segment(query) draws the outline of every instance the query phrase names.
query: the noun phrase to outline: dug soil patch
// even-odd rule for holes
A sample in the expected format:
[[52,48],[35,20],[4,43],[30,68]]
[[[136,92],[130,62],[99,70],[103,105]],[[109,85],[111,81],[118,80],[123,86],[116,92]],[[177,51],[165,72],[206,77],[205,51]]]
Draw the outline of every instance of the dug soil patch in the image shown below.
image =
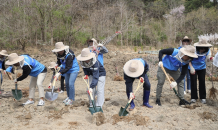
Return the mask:
[[209,120],[209,119],[213,121],[217,121],[217,115],[213,113],[207,112],[202,112],[204,113],[200,113],[199,116],[203,119]]

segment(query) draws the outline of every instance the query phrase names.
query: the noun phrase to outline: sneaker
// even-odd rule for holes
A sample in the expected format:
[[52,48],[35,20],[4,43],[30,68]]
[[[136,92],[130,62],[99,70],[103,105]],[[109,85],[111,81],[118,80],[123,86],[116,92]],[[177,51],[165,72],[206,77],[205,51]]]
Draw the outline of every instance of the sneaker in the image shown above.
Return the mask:
[[44,100],[40,99],[37,106],[44,106]]
[[186,91],[184,91],[184,95],[186,95]]
[[74,102],[70,99],[68,99],[65,103],[65,105],[72,105],[73,103]]
[[160,106],[161,106],[161,104],[160,99],[157,99],[156,102],[157,105]]
[[60,93],[60,94],[64,92],[62,89],[59,93]]
[[191,93],[191,90],[187,90],[187,93]]
[[68,96],[64,101],[63,99],[63,103],[65,103],[69,98]]
[[33,99],[32,101],[29,100],[27,101],[26,102],[21,105],[24,105],[33,104],[34,103]]
[[190,99],[192,100],[189,102],[194,103],[196,102],[196,99]]
[[201,103],[206,104],[206,99],[201,99]]

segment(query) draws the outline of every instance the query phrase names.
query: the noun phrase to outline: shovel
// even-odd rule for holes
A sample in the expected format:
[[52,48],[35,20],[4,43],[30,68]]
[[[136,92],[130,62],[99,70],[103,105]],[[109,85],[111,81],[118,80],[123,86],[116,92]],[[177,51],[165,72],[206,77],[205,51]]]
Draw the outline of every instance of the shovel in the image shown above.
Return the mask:
[[[161,68],[165,74],[167,78],[171,85],[171,81],[163,66],[162,64],[161,67]],[[178,95],[178,94],[175,88],[173,88],[173,90],[176,96],[182,101],[183,101]],[[185,102],[184,101],[184,103],[185,103]],[[189,104],[190,104],[190,103],[189,102]]]
[[[101,107],[99,106],[95,106],[94,100],[92,94],[93,93],[88,93],[90,96],[93,106],[94,107],[89,107],[89,110],[93,116],[93,113],[100,112],[104,113],[103,112],[103,111]],[[87,77],[83,77],[83,79],[87,85],[88,90],[89,90],[89,78]],[[88,80],[88,84],[87,81],[84,79],[87,79]]]
[[[15,82],[15,89],[12,89],[12,92],[13,96],[16,100],[20,100],[22,97],[22,91],[17,89],[17,82]],[[15,66],[15,79],[17,79],[17,74],[16,71],[17,73],[17,68]]]
[[[121,107],[119,112],[119,116],[126,116],[130,113],[126,110],[132,100],[132,98],[130,98],[130,99],[125,107],[126,108]],[[135,91],[134,96],[138,90],[144,83],[144,81],[140,79],[138,83],[137,89]],[[140,86],[140,82],[142,82],[141,84]]]

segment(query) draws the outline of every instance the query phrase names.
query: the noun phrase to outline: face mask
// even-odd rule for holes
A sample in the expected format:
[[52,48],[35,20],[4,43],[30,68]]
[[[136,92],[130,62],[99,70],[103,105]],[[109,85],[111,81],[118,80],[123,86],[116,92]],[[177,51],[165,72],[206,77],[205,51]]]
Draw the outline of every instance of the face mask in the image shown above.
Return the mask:
[[174,57],[182,63],[188,64],[191,60],[189,60],[185,61],[181,58],[185,55],[179,51],[177,55]]
[[7,58],[4,57],[2,58],[0,58],[0,61],[3,61]]
[[85,61],[80,61],[81,66],[84,68],[89,68],[95,64],[97,60],[96,61],[96,57],[94,57],[91,59],[90,60],[87,64]]

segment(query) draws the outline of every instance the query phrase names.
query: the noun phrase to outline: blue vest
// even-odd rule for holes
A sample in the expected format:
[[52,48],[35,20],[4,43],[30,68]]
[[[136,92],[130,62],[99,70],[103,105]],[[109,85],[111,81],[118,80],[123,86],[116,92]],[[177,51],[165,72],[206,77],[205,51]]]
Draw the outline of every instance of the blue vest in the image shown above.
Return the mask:
[[[71,70],[70,68],[67,72],[67,74],[77,72],[79,72],[79,66],[77,61],[75,57],[73,60],[73,64],[71,68]],[[69,52],[65,57],[65,59],[63,60],[60,59],[61,65],[62,63],[62,68],[64,68],[65,70],[66,64],[66,60],[68,56],[72,55],[74,55]]]
[[141,58],[135,58],[131,60],[137,60],[141,61],[144,66],[145,66],[145,61]]
[[177,70],[183,65],[187,65],[184,63],[182,63],[178,60],[176,60],[178,59],[174,57],[178,54],[179,50],[180,49],[175,49],[174,47],[174,50],[172,54],[171,55],[167,55],[162,59],[163,65],[164,67],[170,70],[178,71]]
[[103,68],[104,66],[103,54],[99,53],[98,56],[98,61],[102,64]]
[[[206,63],[205,59],[206,61],[206,56],[209,54],[210,50],[209,50],[205,56],[198,56],[198,58],[193,58],[192,62],[191,60],[192,66],[193,66],[195,70],[199,70],[206,69]],[[190,69],[190,68],[191,67],[187,68]]]
[[30,66],[31,65],[32,66],[31,73],[28,75],[35,77],[37,77],[45,68],[45,66],[36,60],[27,55],[20,55],[24,57],[24,65],[29,65]]

